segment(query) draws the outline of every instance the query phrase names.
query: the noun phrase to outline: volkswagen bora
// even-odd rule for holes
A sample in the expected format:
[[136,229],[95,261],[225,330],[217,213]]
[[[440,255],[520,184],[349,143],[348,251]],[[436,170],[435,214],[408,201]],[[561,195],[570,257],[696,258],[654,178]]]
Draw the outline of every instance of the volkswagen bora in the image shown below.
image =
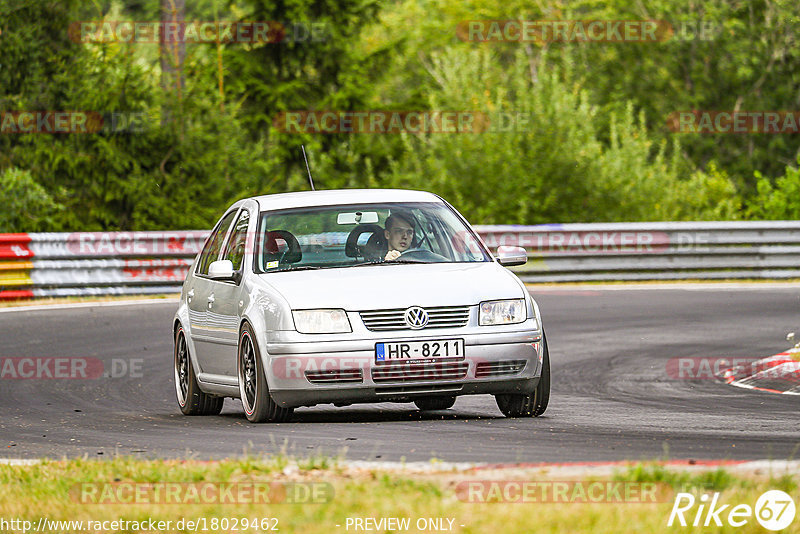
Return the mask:
[[501,412],[509,417],[539,416],[547,408],[550,386],[549,352],[538,307],[520,280],[505,267],[526,263],[525,249],[499,246],[495,258],[464,218],[442,198],[427,192],[396,190],[332,190],[268,195],[241,200],[229,208],[216,225],[186,277],[174,323],[174,375],[178,404],[186,415],[219,414],[225,397],[240,398],[248,421],[288,421],[294,408],[329,402],[341,407],[352,403],[413,402],[421,410],[449,409],[459,395],[492,394]]

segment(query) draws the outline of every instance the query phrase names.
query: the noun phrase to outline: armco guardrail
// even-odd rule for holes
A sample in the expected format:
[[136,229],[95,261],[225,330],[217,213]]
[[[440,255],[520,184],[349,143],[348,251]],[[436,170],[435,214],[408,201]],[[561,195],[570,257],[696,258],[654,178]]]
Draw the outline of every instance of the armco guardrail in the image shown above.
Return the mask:
[[561,282],[584,281],[714,279],[780,279],[800,277],[800,221],[759,221],[755,222],[682,222],[563,224],[528,226],[481,226],[478,230],[492,249],[500,245],[517,245],[528,249],[529,263],[515,270],[525,282]]
[[47,233],[13,234],[0,234],[0,299],[94,295],[171,293],[178,292],[195,255],[200,251],[209,231],[173,232]]
[[[767,221],[763,222],[695,222],[556,224],[529,226],[476,226],[477,230],[492,250],[501,245],[522,246],[528,250],[529,260],[525,266],[513,269],[527,282],[765,278],[770,279],[800,278],[800,221]],[[170,232],[54,233],[0,234],[0,299],[89,295],[167,293],[177,292],[195,255],[200,251],[208,231],[176,231]]]

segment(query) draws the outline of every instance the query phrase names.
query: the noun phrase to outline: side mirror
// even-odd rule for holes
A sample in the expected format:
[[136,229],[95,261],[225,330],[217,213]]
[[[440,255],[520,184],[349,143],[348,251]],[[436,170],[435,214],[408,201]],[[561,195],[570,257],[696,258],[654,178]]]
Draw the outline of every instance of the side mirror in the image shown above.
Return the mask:
[[507,267],[521,265],[525,264],[527,261],[527,252],[523,247],[509,246],[498,246],[496,257],[500,264]]
[[211,263],[209,267],[209,277],[214,280],[223,281],[234,281],[236,280],[232,262],[229,260],[219,260]]

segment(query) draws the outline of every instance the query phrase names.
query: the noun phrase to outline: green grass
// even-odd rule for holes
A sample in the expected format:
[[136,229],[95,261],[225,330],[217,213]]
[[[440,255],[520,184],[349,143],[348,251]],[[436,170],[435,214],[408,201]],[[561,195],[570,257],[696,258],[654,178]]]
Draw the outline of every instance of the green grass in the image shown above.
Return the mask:
[[738,479],[726,470],[721,468],[710,470],[705,470],[695,473],[682,470],[671,469],[660,464],[638,464],[629,467],[624,471],[614,475],[614,479],[620,481],[653,482],[665,484],[671,487],[674,491],[691,492],[716,491],[720,492],[735,486],[741,486],[745,487],[752,486],[752,482],[745,479]]
[[[413,473],[397,471],[353,468],[335,458],[318,456],[297,460],[281,456],[215,462],[142,460],[122,457],[106,461],[85,460],[49,461],[27,466],[0,465],[0,518],[19,518],[36,522],[43,516],[53,520],[113,520],[144,521],[150,519],[176,522],[182,518],[277,518],[279,532],[304,533],[356,532],[353,527],[346,531],[347,518],[384,517],[411,518],[410,532],[417,532],[415,522],[421,518],[453,518],[454,532],[472,533],[561,532],[595,532],[599,533],[684,531],[665,527],[673,503],[671,494],[655,503],[472,503],[463,501],[455,490],[459,482],[487,480],[547,481],[538,470],[521,470]],[[297,483],[332,489],[320,503],[259,503],[247,498],[236,504],[205,503],[201,504],[93,502],[81,501],[81,488],[117,484],[111,488],[158,483],[235,483],[241,486],[276,483]],[[724,502],[754,504],[759,495],[768,489],[781,489],[790,493],[799,504],[797,477],[787,474],[745,478],[722,469],[694,472],[681,471],[654,464],[639,464],[611,476],[609,481],[654,482],[665,484],[677,491],[703,492],[720,491]],[[764,531],[752,520],[746,527],[703,530],[744,533]],[[584,483],[603,479],[584,477]],[[189,529],[176,530],[174,526],[168,532],[185,532]],[[216,531],[236,532],[231,528]],[[130,529],[119,532],[138,532]]]

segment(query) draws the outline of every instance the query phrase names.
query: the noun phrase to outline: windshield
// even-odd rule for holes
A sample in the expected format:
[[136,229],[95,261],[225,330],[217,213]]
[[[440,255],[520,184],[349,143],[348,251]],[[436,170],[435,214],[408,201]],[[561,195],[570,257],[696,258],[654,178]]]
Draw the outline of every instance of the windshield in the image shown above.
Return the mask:
[[255,264],[255,272],[268,272],[292,269],[345,267],[389,263],[443,263],[492,261],[491,257],[479,242],[471,229],[447,206],[441,203],[389,203],[327,206],[264,212],[260,215]]

